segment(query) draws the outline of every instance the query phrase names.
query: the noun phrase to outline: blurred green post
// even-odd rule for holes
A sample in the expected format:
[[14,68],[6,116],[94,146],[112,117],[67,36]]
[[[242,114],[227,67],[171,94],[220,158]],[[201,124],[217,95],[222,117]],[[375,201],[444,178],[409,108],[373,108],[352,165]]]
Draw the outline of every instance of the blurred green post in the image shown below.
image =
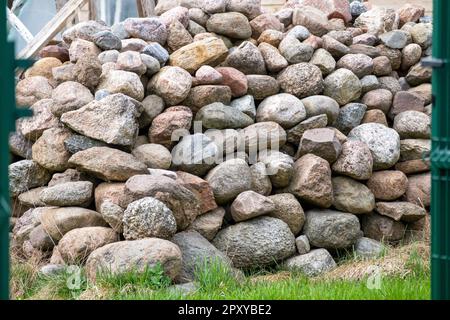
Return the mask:
[[432,299],[439,300],[450,300],[450,175],[450,18],[450,0],[434,0],[433,15],[434,19],[433,28],[433,57],[428,61],[428,65],[433,67],[433,98],[432,143],[431,161],[432,169],[432,193],[431,197],[432,249],[431,265],[432,273]]
[[15,60],[14,43],[8,41],[6,10],[7,5],[6,0],[0,0],[0,102],[0,108],[1,112],[0,119],[0,300],[5,300],[9,299],[9,239],[10,217],[10,203],[8,175],[8,167],[10,162],[8,141],[10,132],[14,131],[15,125],[15,120],[19,117],[28,115],[32,112],[28,109],[16,109],[15,98],[15,72],[16,68],[27,68],[31,63],[31,61],[25,60]]

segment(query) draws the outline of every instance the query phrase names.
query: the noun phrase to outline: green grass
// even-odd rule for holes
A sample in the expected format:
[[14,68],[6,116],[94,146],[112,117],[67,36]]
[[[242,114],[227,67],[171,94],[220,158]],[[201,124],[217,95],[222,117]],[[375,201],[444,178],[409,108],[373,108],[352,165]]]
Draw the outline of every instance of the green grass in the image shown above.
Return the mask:
[[[84,272],[81,272],[81,280],[76,290],[68,290],[67,283],[73,275],[69,271],[54,277],[47,277],[39,275],[36,268],[32,264],[22,263],[13,263],[12,274],[13,291],[15,299],[87,299],[133,300],[292,300],[428,300],[430,296],[430,274],[428,261],[416,250],[412,249],[405,263],[406,269],[401,275],[385,276],[381,278],[379,289],[368,289],[367,279],[359,280],[329,280],[322,278],[310,279],[300,274],[280,274],[280,267],[276,267],[248,271],[237,276],[219,263],[212,263],[200,265],[196,271],[197,290],[192,294],[186,295],[178,291],[174,291],[170,281],[165,275],[161,266],[146,270],[142,273],[132,272],[114,276],[106,272],[98,275],[96,284],[87,282]],[[353,257],[348,257],[339,264],[346,264],[358,263]],[[271,276],[271,281],[255,281],[256,276]]]
[[310,279],[299,274],[293,274],[289,278],[271,282],[251,281],[249,277],[234,279],[226,269],[219,266],[212,267],[197,274],[198,291],[190,295],[185,295],[165,289],[146,293],[143,287],[131,292],[123,293],[111,292],[110,299],[153,300],[261,300],[392,300],[427,300],[430,296],[430,279],[427,273],[415,273],[403,278],[398,276],[381,278],[380,289],[368,289],[367,280],[355,281]]

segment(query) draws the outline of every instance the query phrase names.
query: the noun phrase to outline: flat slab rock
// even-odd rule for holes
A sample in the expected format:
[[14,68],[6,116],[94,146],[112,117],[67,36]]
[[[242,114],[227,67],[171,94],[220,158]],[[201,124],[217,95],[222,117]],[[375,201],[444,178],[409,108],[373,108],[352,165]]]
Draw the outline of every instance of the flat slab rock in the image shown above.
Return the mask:
[[139,161],[134,157],[132,155],[119,150],[106,147],[96,147],[74,154],[69,160],[69,164],[75,166],[78,170],[86,172],[106,181],[125,181],[135,175],[148,173],[146,165]]
[[137,137],[139,128],[138,119],[142,111],[142,107],[123,94],[114,94],[107,97],[99,101],[94,101],[82,108],[78,110],[66,113],[61,117],[61,121],[75,131],[85,136],[111,144],[129,146],[134,144]]
[[377,202],[375,210],[380,214],[389,217],[397,221],[401,221],[409,223],[417,221],[424,218],[427,215],[427,211],[423,208],[417,205],[413,204],[409,202]]

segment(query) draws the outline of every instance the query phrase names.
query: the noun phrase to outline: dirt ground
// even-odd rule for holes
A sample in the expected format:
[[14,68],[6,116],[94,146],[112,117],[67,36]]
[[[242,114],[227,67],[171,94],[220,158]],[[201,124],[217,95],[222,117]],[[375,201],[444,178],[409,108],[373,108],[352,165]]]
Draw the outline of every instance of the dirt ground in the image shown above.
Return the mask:
[[[403,5],[409,3],[421,5],[425,7],[427,16],[432,14],[432,6],[433,0],[369,0],[374,5],[384,7],[397,9]],[[272,11],[275,11],[281,7],[285,1],[281,0],[262,0],[263,5],[268,9]]]
[[406,3],[408,3],[420,5],[426,8],[426,14],[429,15],[432,13],[432,8],[433,0],[370,0],[370,2],[374,5],[388,8],[392,8],[396,9],[400,7]]

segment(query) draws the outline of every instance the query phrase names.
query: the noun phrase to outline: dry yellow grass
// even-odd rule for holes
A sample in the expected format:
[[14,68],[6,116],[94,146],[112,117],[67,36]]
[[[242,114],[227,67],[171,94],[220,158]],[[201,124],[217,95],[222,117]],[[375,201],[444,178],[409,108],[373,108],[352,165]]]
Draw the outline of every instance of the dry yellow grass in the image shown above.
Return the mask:
[[[380,270],[383,276],[397,276],[403,278],[414,272],[411,267],[411,263],[420,263],[427,270],[429,270],[430,252],[430,244],[427,242],[414,242],[397,248],[393,247],[388,248],[385,255],[380,258],[368,259],[358,259],[348,260],[341,264],[334,270],[320,277],[313,279],[313,281],[330,281],[334,280],[357,281],[364,279],[373,274],[374,270]],[[250,282],[255,283],[261,282],[270,283],[288,280],[293,276],[290,272],[284,272],[279,273],[252,277]]]
[[292,277],[292,273],[285,271],[274,274],[264,275],[262,275],[253,277],[249,280],[253,283],[262,282],[270,283],[288,280]]
[[399,247],[388,249],[386,254],[382,258],[351,261],[346,262],[324,276],[322,279],[331,280],[360,280],[372,274],[375,267],[382,271],[383,276],[396,276],[405,277],[412,273],[411,267],[412,259],[419,259],[414,263],[421,263],[426,269],[429,268],[430,251],[430,247],[429,243],[423,242],[418,242]]

